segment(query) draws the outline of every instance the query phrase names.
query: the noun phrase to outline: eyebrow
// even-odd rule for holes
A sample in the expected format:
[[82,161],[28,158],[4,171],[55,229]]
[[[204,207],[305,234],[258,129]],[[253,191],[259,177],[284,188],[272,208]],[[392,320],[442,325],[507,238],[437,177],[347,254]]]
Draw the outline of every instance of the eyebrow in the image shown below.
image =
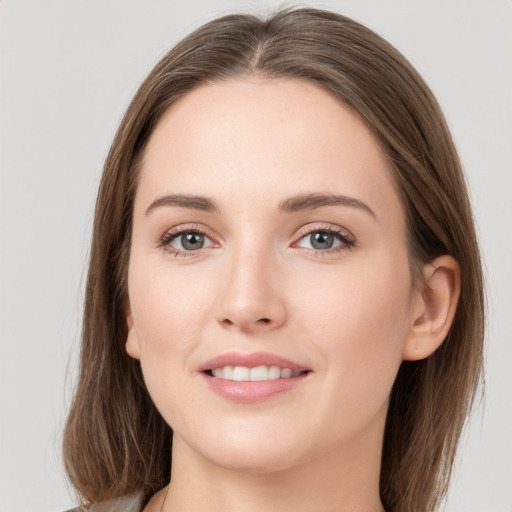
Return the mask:
[[312,210],[327,206],[345,206],[362,209],[376,218],[377,217],[373,210],[365,203],[358,199],[342,195],[328,194],[321,194],[314,193],[310,194],[305,194],[292,197],[283,201],[279,205],[279,210],[286,213],[290,213],[300,211],[305,211]]
[[[327,206],[345,206],[362,209],[376,218],[376,215],[370,207],[365,203],[358,199],[342,195],[312,193],[299,195],[292,197],[280,202],[278,208],[282,213],[289,213],[312,210]],[[170,194],[158,198],[154,200],[145,212],[146,216],[150,214],[156,208],[167,206],[176,206],[188,209],[202,211],[210,213],[221,213],[213,200],[203,196],[183,194]]]
[[212,213],[220,213],[220,211],[213,201],[207,197],[201,196],[181,194],[171,194],[155,199],[145,212],[146,216],[150,214],[156,208],[164,206],[176,206],[188,209],[202,211]]

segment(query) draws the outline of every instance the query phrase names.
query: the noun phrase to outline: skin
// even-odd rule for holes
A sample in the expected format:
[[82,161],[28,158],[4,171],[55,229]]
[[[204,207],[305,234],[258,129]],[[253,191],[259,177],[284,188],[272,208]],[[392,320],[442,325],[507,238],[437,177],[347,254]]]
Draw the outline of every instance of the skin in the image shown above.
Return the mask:
[[[312,84],[296,80],[270,80],[254,78],[202,86],[181,99],[162,117],[147,146],[135,200],[126,312],[128,327],[127,352],[140,361],[151,398],[174,432],[173,472],[169,488],[153,497],[145,510],[200,511],[206,503],[211,510],[256,511],[267,510],[380,511],[379,476],[383,433],[390,392],[402,360],[425,358],[441,344],[452,321],[458,295],[458,270],[455,261],[446,255],[425,267],[425,288],[413,287],[409,268],[404,211],[392,179],[392,169],[376,140],[360,119],[332,96]],[[312,370],[299,386],[258,403],[239,404],[213,393],[199,376],[198,367],[213,356],[234,351],[245,353],[267,351],[297,362]],[[312,194],[340,194],[365,203],[371,211],[359,206],[339,204],[283,213],[278,206],[291,197]],[[167,194],[203,195],[213,201],[218,211],[210,212],[173,205],[149,206]],[[206,232],[203,249],[184,251],[179,236],[163,245],[162,238],[177,230]],[[310,233],[338,229],[332,249],[313,250]]]

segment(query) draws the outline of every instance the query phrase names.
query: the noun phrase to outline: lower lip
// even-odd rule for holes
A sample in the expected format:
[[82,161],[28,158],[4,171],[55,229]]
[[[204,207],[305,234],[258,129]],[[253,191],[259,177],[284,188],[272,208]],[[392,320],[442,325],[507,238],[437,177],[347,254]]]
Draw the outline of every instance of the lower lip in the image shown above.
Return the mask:
[[236,381],[213,377],[205,373],[200,374],[212,391],[225,398],[233,401],[245,403],[260,402],[270,398],[276,395],[293,389],[302,383],[310,373],[306,372],[294,377],[263,381]]

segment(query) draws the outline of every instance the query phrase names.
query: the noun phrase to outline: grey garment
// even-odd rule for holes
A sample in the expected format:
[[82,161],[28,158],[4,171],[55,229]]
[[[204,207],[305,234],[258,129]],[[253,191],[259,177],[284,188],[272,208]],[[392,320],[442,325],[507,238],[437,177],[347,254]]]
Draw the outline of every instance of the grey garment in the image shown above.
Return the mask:
[[142,512],[142,495],[132,495],[121,498],[95,504],[89,507],[78,507],[65,512]]

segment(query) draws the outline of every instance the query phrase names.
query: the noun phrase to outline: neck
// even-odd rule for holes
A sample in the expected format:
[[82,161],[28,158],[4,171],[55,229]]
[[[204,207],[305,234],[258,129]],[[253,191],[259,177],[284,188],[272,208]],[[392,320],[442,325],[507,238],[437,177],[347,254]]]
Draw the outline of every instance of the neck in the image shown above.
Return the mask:
[[304,512],[314,510],[344,512],[356,510],[360,512],[383,512],[379,494],[379,486],[381,447],[382,439],[376,439],[372,450],[368,450],[368,443],[363,453],[358,443],[352,443],[349,449],[316,455],[314,459],[305,461],[304,464],[266,473],[242,472],[218,466],[195,452],[181,439],[175,435],[173,446],[173,468],[171,480],[163,510],[170,512],[203,512],[207,503],[207,509],[243,512],[254,512],[263,510]]

